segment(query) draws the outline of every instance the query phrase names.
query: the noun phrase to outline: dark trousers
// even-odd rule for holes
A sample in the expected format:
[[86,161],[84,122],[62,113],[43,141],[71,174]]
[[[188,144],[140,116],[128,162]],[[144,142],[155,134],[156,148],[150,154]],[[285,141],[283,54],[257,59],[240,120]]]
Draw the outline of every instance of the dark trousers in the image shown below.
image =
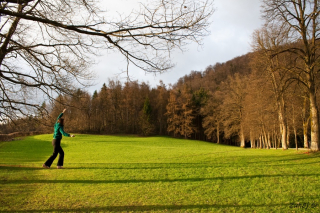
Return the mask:
[[46,166],[50,167],[57,156],[59,153],[59,157],[58,161],[57,166],[63,166],[64,156],[64,152],[60,144],[61,143],[61,139],[53,139],[52,143],[53,147],[53,153],[45,163]]

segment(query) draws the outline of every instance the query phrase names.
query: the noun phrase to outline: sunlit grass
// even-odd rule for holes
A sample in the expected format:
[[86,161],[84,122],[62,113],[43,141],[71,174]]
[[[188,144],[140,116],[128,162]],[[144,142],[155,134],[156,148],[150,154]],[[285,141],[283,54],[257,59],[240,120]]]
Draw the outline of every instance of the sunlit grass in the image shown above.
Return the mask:
[[0,212],[134,212],[315,212],[320,212],[320,162],[318,153],[307,154],[303,151],[298,152],[294,151],[246,149],[190,140],[174,139],[166,137],[151,137],[79,135],[75,138],[63,138],[62,145],[65,152],[65,170],[58,170],[55,166],[57,159],[49,170],[41,167],[44,162],[52,153],[51,135],[31,136],[21,140],[0,143]]

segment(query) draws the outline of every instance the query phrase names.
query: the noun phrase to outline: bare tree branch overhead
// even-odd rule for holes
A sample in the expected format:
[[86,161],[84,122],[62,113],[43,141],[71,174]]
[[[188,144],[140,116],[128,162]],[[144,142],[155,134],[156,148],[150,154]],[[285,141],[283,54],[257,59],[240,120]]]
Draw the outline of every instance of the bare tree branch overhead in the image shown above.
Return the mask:
[[208,34],[209,19],[213,12],[212,0],[155,0],[147,5],[141,4],[139,11],[133,11],[124,17],[123,16],[108,18],[108,11],[102,11],[98,0],[0,0],[0,7],[0,106],[0,121],[20,115],[27,115],[30,110],[40,108],[41,104],[35,100],[35,93],[44,94],[47,99],[53,99],[56,93],[71,94],[76,87],[88,85],[93,78],[93,74],[90,70],[93,56],[99,54],[99,50],[107,49],[121,53],[127,62],[147,72],[163,72],[173,67],[170,57],[171,51],[175,49],[182,49],[191,42],[201,43],[202,38]]

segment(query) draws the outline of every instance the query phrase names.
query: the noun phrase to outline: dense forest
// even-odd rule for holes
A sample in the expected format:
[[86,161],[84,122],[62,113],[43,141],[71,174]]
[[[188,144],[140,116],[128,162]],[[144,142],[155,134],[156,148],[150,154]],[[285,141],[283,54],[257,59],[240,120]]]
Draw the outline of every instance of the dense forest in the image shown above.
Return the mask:
[[[279,148],[284,146],[281,142],[282,132],[278,111],[279,95],[274,87],[274,83],[279,84],[285,80],[279,73],[273,72],[275,79],[271,78],[265,66],[261,62],[261,53],[255,52],[238,57],[226,62],[208,66],[204,71],[193,71],[188,75],[181,77],[175,85],[166,85],[161,81],[156,88],[152,88],[146,83],[140,83],[136,81],[127,82],[123,84],[119,81],[110,80],[102,86],[100,90],[90,94],[85,91],[78,89],[73,96],[58,96],[53,103],[43,103],[43,111],[39,110],[37,115],[25,119],[17,120],[6,125],[2,125],[1,132],[6,133],[17,131],[41,131],[50,132],[57,116],[66,108],[66,131],[76,133],[105,134],[138,134],[143,136],[156,135],[167,135],[189,139],[194,139],[210,141],[218,143],[257,148]],[[308,140],[310,127],[309,122],[308,100],[303,89],[300,84],[292,81],[287,81],[282,93],[287,137],[286,142],[288,147],[309,147]],[[45,111],[51,112],[47,117]]]

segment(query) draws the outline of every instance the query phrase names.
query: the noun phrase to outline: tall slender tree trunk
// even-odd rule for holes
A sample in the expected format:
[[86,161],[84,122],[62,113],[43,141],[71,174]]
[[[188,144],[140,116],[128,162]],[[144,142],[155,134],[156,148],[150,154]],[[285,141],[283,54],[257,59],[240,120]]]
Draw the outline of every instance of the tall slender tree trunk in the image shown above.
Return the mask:
[[250,138],[251,148],[255,148],[255,143],[251,130],[250,132]]
[[277,148],[280,148],[281,142],[282,138],[281,140],[282,136],[283,135],[278,135],[278,139]]
[[240,146],[241,148],[245,148],[245,139],[242,125],[241,124],[240,131],[240,139],[241,143]]
[[263,135],[264,145],[264,149],[266,149],[268,145],[267,144],[267,136],[265,131],[263,128]]
[[287,127],[285,113],[285,107],[283,94],[281,94],[281,97],[277,100],[278,110],[279,122],[280,130],[281,136],[282,134],[281,141],[282,145],[282,149],[287,149]]
[[284,121],[283,114],[283,113],[279,111],[279,121],[280,125],[281,139],[282,149],[287,149],[287,129]]
[[262,136],[260,133],[259,140],[259,149],[262,149],[263,147],[263,141]]
[[295,126],[294,125],[294,129],[295,141],[296,149],[298,152],[298,148],[297,135],[297,131]]
[[[305,57],[306,61],[305,65],[306,65],[308,87],[309,89],[310,108],[311,126],[311,151],[319,151],[319,138],[320,140],[319,131],[319,116],[316,99],[316,81],[315,83],[316,74],[315,76],[316,71],[314,66],[317,62],[316,56],[319,48],[317,42],[317,37],[319,33],[319,20],[318,22],[319,16],[319,9],[318,0],[313,0],[313,13],[311,17],[312,29],[312,33],[308,34],[307,27],[302,28],[302,36],[306,49],[307,57]],[[301,22],[306,23],[305,20],[301,19]],[[312,35],[311,39],[310,39],[309,35]],[[309,42],[309,41],[311,41],[311,46]],[[303,26],[302,24],[299,25]]]
[[315,89],[312,87],[311,86],[310,93],[310,101],[311,127],[311,150],[314,151],[319,151],[319,118],[317,106],[316,102]]
[[288,123],[287,124],[287,143],[286,141],[287,144],[288,149],[290,145],[290,131]]
[[308,148],[309,149],[308,134],[309,121],[310,117],[308,116],[307,118],[307,104],[308,106],[307,101],[309,99],[305,98],[304,101],[302,112],[303,122],[303,128],[304,144],[304,148]]
[[273,148],[277,149],[277,135],[274,130],[274,147]]
[[217,128],[217,144],[221,143],[220,142],[220,126],[218,121]]
[[270,133],[268,131],[267,135],[267,139],[268,149],[272,148],[271,147]]
[[295,112],[294,114],[295,110],[293,103],[292,105],[292,113],[293,111],[292,116],[292,118],[293,130],[295,138],[295,143],[296,149],[298,152],[298,148],[297,135],[297,131],[295,121]]
[[304,148],[305,148],[309,149],[310,147],[309,148],[308,135],[308,124],[305,124],[304,122],[303,127],[303,140]]
[[303,129],[304,143],[304,148],[308,148],[309,150],[310,146],[309,148],[308,137],[308,121],[307,123],[303,122]]
[[303,136],[304,148],[309,148],[307,149],[311,148],[309,146],[308,138],[309,140],[308,136],[308,132],[309,122],[310,117],[307,118],[307,99],[305,99],[303,107],[303,113],[302,111],[303,121],[302,119],[303,123]]

